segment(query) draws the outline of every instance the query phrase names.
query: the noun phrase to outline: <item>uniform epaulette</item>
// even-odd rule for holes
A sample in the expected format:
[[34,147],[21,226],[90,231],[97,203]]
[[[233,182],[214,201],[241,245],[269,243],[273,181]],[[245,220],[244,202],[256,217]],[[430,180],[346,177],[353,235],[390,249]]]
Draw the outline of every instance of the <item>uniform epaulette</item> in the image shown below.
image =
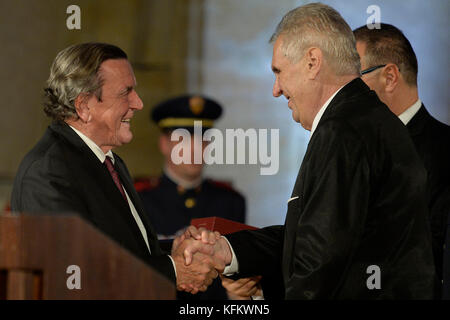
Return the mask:
[[137,192],[142,192],[149,191],[155,188],[159,185],[160,181],[160,177],[139,177],[134,179],[134,186]]

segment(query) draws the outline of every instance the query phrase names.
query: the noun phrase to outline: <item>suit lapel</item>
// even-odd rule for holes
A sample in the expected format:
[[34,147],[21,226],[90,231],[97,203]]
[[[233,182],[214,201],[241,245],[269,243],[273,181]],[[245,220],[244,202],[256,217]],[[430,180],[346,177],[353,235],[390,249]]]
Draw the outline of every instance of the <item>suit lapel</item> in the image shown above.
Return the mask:
[[329,104],[319,122],[318,126],[329,118],[333,116],[338,108],[342,103],[346,103],[354,98],[355,96],[365,94],[370,90],[368,86],[359,78],[355,78],[355,79],[351,81],[342,88],[336,95]]
[[[120,215],[122,221],[125,221],[127,226],[132,232],[138,240],[140,251],[148,256],[148,249],[137,224],[133,217],[128,203],[124,200],[122,195],[112,179],[111,175],[105,165],[99,161],[97,157],[78,135],[65,123],[54,123],[49,127],[64,138],[73,146],[74,154],[78,154],[78,159],[72,158],[82,170],[85,177],[89,177],[89,180],[97,186],[96,190],[102,190],[109,202],[109,209],[114,212],[105,212],[105,218],[110,214],[116,214]],[[128,175],[123,172],[122,165],[114,165],[134,205],[136,202],[134,188],[130,187]],[[135,206],[146,227],[149,243],[151,247],[152,253],[157,253],[159,248],[153,244],[152,234],[142,218],[142,216],[135,204]],[[88,189],[90,184],[86,181],[82,181]]]
[[[291,274],[291,269],[293,266],[291,262],[293,256],[295,256],[295,241],[297,233],[297,227],[301,218],[307,195],[307,188],[309,188],[307,174],[310,158],[312,153],[317,152],[317,145],[314,144],[315,133],[309,143],[299,171],[297,177],[291,196],[292,200],[287,203],[288,208],[285,221],[285,225],[283,257],[283,274],[287,275]],[[348,103],[349,100],[354,99],[355,95],[366,94],[370,90],[360,78],[356,78],[344,86],[331,101],[321,118],[316,129],[316,133],[319,130],[322,123],[335,116],[337,109],[344,103]]]
[[419,110],[407,124],[407,127],[410,134],[413,137],[421,134],[424,129],[425,125],[429,118],[431,118],[424,105],[422,104]]
[[123,212],[129,210],[128,206],[114,182],[108,170],[104,164],[100,162],[96,155],[92,151],[76,133],[65,123],[53,123],[51,126],[52,129],[62,135],[68,142],[74,146],[74,150],[76,150],[80,156],[80,160],[85,172],[96,181],[96,184],[102,187],[106,194],[115,196],[107,198],[114,203],[115,206],[121,209],[120,211]]
[[146,213],[138,194],[136,192],[131,179],[126,169],[124,164],[118,156],[114,154],[116,160],[115,167],[126,190],[139,216],[145,227],[147,232],[147,236],[152,253],[153,254],[160,254],[160,249],[156,234]]

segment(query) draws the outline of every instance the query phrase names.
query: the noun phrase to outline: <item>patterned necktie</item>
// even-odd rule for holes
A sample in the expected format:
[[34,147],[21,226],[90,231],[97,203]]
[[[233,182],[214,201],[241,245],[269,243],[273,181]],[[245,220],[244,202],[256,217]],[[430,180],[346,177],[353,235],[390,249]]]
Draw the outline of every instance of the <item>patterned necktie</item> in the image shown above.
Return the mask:
[[114,182],[121,193],[126,202],[127,201],[127,197],[126,196],[118,175],[114,168],[114,167],[109,157],[107,155],[104,162],[109,171]]

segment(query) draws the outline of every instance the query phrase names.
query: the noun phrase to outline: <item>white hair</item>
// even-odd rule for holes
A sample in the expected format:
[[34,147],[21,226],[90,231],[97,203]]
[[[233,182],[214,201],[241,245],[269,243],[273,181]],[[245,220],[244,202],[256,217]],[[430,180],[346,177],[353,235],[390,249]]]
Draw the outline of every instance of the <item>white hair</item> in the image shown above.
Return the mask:
[[283,17],[270,39],[270,43],[274,43],[280,36],[283,36],[282,51],[292,62],[296,62],[304,56],[306,50],[311,47],[317,47],[321,49],[328,64],[334,71],[338,75],[360,74],[360,59],[356,49],[356,42],[352,30],[338,12],[329,6],[319,3],[312,3],[292,10]]

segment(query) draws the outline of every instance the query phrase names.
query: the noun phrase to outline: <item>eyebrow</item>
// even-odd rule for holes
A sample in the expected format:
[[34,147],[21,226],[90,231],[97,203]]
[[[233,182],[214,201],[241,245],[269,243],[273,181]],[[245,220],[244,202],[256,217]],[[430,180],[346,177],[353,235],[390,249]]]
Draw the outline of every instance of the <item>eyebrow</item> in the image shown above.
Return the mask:
[[119,95],[125,95],[131,92],[135,87],[136,86],[127,86],[126,88],[121,91]]

